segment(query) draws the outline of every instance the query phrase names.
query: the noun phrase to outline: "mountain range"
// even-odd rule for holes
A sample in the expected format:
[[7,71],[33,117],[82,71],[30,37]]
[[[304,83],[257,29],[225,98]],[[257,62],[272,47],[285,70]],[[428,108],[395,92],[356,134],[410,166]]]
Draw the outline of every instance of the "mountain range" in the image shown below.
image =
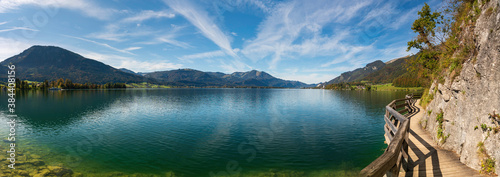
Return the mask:
[[368,64],[364,67],[355,69],[355,70],[342,73],[341,75],[327,82],[319,84],[317,87],[320,87],[332,84],[343,83],[357,82],[366,81],[373,83],[392,83],[394,79],[395,79],[408,72],[405,70],[406,60],[414,56],[409,56],[405,57],[399,58],[384,62],[377,60]]
[[273,76],[265,72],[254,70],[246,72],[235,72],[231,74],[226,74],[219,72],[204,72],[196,70],[190,69],[177,69],[179,70],[163,71],[147,73],[142,73],[143,77],[155,79],[163,83],[167,83],[169,85],[174,85],[187,86],[191,85],[202,86],[245,86],[268,87],[282,87],[289,88],[310,87],[315,86],[306,84],[296,81],[288,81],[273,77]]
[[[227,74],[219,72],[206,72],[190,69],[182,69],[166,71],[159,71],[147,73],[137,73],[125,68],[118,69],[95,60],[86,58],[78,54],[62,48],[54,46],[32,46],[19,54],[0,62],[0,72],[6,71],[9,64],[15,64],[16,77],[20,79],[33,81],[56,80],[60,78],[72,80],[75,83],[95,83],[99,84],[108,83],[139,83],[144,82],[176,86],[192,86],[196,87],[219,86],[245,86],[268,87],[281,87],[292,88],[309,87],[314,86],[297,81],[289,81],[277,78],[265,72],[253,70],[246,72],[235,72],[231,74]],[[0,78],[5,78],[7,74],[3,74]]]

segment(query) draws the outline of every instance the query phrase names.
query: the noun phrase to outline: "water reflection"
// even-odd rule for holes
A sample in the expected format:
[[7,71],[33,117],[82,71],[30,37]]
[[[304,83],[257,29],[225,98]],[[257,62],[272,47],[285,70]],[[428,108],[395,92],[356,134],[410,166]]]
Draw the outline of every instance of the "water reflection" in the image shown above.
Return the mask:
[[[97,110],[102,109],[108,106],[123,95],[123,90],[110,90],[106,91],[98,90],[88,90],[84,91],[16,91],[16,113],[21,121],[26,125],[28,125],[34,128],[51,128],[56,129],[62,126],[66,126],[80,119],[82,115],[88,112],[93,112]],[[4,91],[0,98],[0,100],[6,100],[8,95]]]
[[[382,153],[383,143],[383,108],[390,100],[404,96],[405,92],[383,92],[263,89],[129,89],[125,90],[84,90],[49,92],[19,92],[16,101],[18,114],[22,121],[22,126],[30,127],[31,131],[24,131],[24,138],[34,140],[39,144],[45,145],[58,154],[51,154],[48,160],[68,164],[76,171],[87,171],[102,172],[119,171],[127,173],[153,173],[162,174],[166,171],[171,171],[188,176],[207,176],[209,172],[226,171],[227,165],[236,162],[243,172],[266,171],[270,169],[285,170],[318,171],[330,169],[348,162],[356,162],[354,166],[365,166]],[[0,99],[7,99],[7,94],[1,94]],[[367,138],[374,141],[361,141]]]

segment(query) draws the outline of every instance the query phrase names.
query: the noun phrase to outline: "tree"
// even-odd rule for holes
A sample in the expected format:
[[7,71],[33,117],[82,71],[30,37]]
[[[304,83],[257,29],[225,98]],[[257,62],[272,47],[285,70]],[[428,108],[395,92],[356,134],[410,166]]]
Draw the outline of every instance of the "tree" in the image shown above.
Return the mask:
[[[438,66],[439,60],[439,56],[441,52],[439,48],[434,46],[432,42],[438,42],[436,39],[436,30],[438,30],[438,25],[444,23],[444,17],[438,12],[432,12],[428,4],[426,3],[418,13],[419,18],[415,20],[411,28],[414,32],[418,34],[416,38],[408,42],[408,46],[407,51],[414,48],[419,50],[418,56],[407,60],[407,68],[409,72],[416,76],[420,80],[422,80],[423,85],[426,85],[436,70]],[[395,81],[403,85],[419,85],[414,83],[410,84],[409,82],[401,82],[408,79],[401,78]]]
[[415,48],[420,50],[427,49],[432,49],[433,45],[430,39],[436,36],[435,31],[437,24],[442,24],[441,20],[443,20],[443,16],[438,12],[432,12],[429,6],[426,2],[421,11],[418,12],[420,18],[414,21],[411,29],[415,32],[419,34],[416,39],[408,42],[408,52],[411,48]]
[[64,81],[61,77],[60,79],[58,79],[56,83],[56,87],[61,88],[63,87]]
[[64,89],[73,89],[74,85],[70,79],[66,79],[64,85]]
[[44,80],[43,84],[43,88],[41,89],[46,90],[49,86],[49,82],[46,80]]

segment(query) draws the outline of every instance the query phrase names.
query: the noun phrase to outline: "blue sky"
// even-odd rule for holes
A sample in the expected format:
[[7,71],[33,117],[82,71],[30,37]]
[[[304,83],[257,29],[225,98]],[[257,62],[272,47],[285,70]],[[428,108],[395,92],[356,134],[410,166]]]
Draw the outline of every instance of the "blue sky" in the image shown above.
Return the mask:
[[86,57],[100,61],[117,68],[127,68],[137,72],[146,72],[188,68],[204,71],[217,71],[228,73],[255,69],[265,71],[277,77],[289,80],[296,80],[308,83],[317,83],[327,81],[346,71],[361,67],[375,60],[388,61],[395,58],[406,56],[415,51],[406,52],[406,43],[416,35],[409,29],[425,1],[432,7],[436,7],[441,1],[388,0],[293,0],[279,1],[257,0],[153,0],[149,1],[131,0],[113,0],[107,1],[85,0],[0,0],[0,59],[2,60],[19,53],[33,45],[53,45],[62,47],[80,54]]

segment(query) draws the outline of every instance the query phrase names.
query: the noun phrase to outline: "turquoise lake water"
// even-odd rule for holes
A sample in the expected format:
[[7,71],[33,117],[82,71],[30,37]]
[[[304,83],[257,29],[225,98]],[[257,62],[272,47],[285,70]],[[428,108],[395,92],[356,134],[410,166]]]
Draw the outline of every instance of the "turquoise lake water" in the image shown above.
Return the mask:
[[[47,165],[53,164],[62,165],[82,174],[109,174],[119,172],[123,174],[140,174],[162,175],[171,171],[179,176],[209,176],[213,175],[248,176],[272,173],[279,173],[302,176],[325,176],[335,174],[356,173],[380,155],[386,147],[384,143],[383,117],[385,105],[394,99],[403,98],[406,92],[376,92],[288,89],[128,89],[124,90],[78,90],[39,92],[18,92],[16,98],[16,107],[18,119],[17,138],[18,147],[29,146],[32,152],[41,156]],[[0,97],[2,110],[0,121],[7,122],[7,96],[4,91]],[[0,136],[5,140],[7,128],[4,123],[0,128]]]

